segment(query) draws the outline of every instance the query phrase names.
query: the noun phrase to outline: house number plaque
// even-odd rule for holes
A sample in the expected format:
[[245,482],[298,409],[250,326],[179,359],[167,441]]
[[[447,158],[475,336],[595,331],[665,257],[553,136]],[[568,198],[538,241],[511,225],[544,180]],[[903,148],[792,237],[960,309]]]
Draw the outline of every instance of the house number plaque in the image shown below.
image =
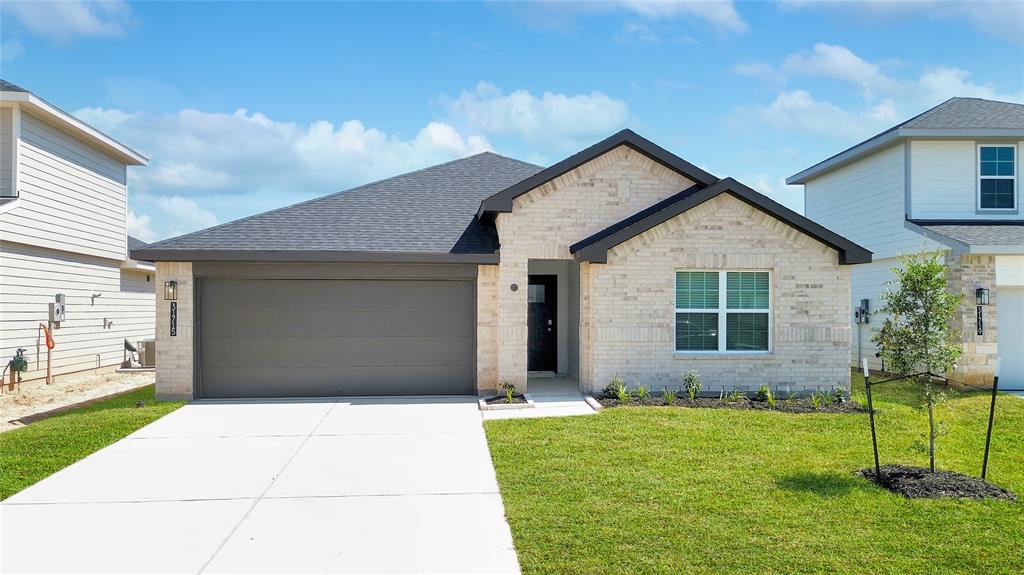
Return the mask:
[[177,301],[170,301],[170,336],[176,336],[177,326]]
[[984,335],[983,316],[983,306],[979,305],[975,307],[977,307],[977,335]]

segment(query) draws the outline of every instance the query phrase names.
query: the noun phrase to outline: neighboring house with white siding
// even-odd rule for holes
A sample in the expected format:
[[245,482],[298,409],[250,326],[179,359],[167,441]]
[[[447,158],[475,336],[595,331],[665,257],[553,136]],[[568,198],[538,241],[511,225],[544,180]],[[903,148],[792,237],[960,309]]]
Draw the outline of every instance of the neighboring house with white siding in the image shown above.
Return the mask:
[[[1024,145],[1024,105],[971,98],[954,98],[788,178],[787,183],[805,185],[805,215],[873,251],[872,263],[855,266],[852,272],[851,319],[854,323],[854,357],[868,357],[878,367],[870,336],[880,319],[872,316],[868,325],[855,323],[860,300],[869,299],[871,312],[883,306],[882,294],[900,255],[923,250],[944,250],[950,270],[949,287],[963,296],[963,307],[957,325],[964,346],[959,375],[970,383],[991,383],[997,358],[1001,358],[1000,387],[1024,389],[1024,222],[1020,174],[1024,166],[1020,158]],[[978,290],[987,290],[988,303],[980,305]]]
[[24,89],[0,79],[0,363],[5,365],[19,347],[27,349],[29,370],[22,375],[26,380],[43,377],[46,369],[46,340],[40,324],[47,324],[50,304],[58,293],[66,297],[66,319],[53,333],[56,344],[52,357],[54,375],[120,365],[125,339],[133,343],[154,338],[155,277],[152,263],[130,260],[128,250],[143,244],[127,235],[127,167],[145,165],[148,159]]

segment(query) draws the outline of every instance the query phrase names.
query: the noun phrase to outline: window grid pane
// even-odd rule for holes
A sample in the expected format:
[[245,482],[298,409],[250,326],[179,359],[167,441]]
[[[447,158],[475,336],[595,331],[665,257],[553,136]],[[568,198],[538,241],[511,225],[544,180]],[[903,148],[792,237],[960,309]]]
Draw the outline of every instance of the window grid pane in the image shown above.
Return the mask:
[[717,272],[676,272],[676,309],[717,309],[719,305],[719,281]]
[[727,272],[727,309],[769,309],[769,280],[767,272]]
[[718,351],[718,313],[698,313],[678,312],[676,316],[676,351]]
[[1009,179],[982,179],[980,182],[980,207],[987,209],[1010,209],[1014,208],[1014,181]]
[[726,349],[730,351],[768,351],[768,313],[728,313],[726,319]]

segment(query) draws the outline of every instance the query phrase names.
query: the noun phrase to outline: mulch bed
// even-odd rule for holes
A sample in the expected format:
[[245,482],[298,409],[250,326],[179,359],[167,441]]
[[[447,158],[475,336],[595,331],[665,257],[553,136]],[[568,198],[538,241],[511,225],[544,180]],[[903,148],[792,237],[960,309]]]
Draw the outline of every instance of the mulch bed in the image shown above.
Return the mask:
[[[846,400],[840,403],[833,402],[824,404],[815,409],[810,398],[777,399],[774,407],[769,406],[767,402],[748,398],[740,398],[735,401],[731,401],[721,398],[698,398],[692,402],[687,398],[676,397],[672,405],[676,407],[730,409],[749,410],[767,410],[794,413],[867,413],[867,408],[853,401]],[[635,406],[667,406],[663,396],[648,396],[642,400],[634,397],[625,405],[616,398],[603,398],[598,401],[604,407]]]
[[860,470],[861,475],[885,488],[908,498],[944,498],[993,499],[1016,501],[1016,496],[1008,490],[977,477],[973,477],[950,471],[937,471],[933,474],[926,468],[898,465],[886,465],[881,467],[881,481],[876,481],[874,468]]
[[494,396],[486,398],[485,401],[488,405],[501,404],[524,404],[528,402],[522,393],[513,395],[513,399],[510,403],[504,394],[502,395]]

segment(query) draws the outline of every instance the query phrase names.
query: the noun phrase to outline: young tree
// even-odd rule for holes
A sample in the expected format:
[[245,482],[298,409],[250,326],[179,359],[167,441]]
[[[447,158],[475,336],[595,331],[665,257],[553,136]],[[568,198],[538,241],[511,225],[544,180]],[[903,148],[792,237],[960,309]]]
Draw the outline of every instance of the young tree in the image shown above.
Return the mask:
[[875,330],[872,339],[879,347],[888,370],[893,373],[916,377],[923,387],[923,399],[928,411],[929,427],[928,451],[931,471],[935,472],[935,441],[938,434],[934,418],[933,407],[939,396],[931,374],[941,375],[949,371],[960,356],[960,347],[954,343],[950,323],[960,304],[961,296],[946,291],[946,270],[941,253],[923,252],[902,257],[903,268],[893,268],[895,279],[888,282],[881,313],[887,315],[880,329]]

